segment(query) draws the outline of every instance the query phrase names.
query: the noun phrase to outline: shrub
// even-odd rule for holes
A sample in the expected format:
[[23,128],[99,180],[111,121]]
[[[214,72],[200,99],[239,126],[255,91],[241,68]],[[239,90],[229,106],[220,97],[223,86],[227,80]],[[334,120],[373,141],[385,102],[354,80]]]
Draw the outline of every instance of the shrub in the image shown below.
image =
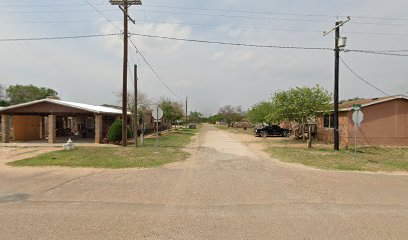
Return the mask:
[[[119,144],[121,142],[122,138],[122,120],[116,120],[111,126],[109,129],[108,134],[108,140],[113,143],[115,144]],[[127,131],[127,137],[130,138],[132,137],[132,132],[130,128],[128,126]]]

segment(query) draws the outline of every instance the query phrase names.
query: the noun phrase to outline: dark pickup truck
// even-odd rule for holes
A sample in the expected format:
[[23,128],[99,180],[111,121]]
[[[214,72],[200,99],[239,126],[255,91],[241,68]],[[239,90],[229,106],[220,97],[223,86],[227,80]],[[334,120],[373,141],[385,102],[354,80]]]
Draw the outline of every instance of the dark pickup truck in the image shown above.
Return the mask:
[[267,137],[268,136],[275,136],[288,137],[290,133],[290,130],[288,129],[281,128],[280,126],[276,125],[271,125],[267,126],[255,128],[254,127],[254,132],[255,136]]

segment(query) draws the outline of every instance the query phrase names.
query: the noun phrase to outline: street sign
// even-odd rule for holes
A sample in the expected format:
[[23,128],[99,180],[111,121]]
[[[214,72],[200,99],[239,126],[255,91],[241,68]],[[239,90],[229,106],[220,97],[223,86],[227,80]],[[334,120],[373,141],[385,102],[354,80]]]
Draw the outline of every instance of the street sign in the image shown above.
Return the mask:
[[360,127],[361,124],[364,119],[364,115],[362,111],[361,110],[357,110],[356,112],[355,110],[352,116],[352,119],[354,123],[357,127]]
[[[354,123],[355,132],[354,136],[355,140],[354,155],[354,159],[357,160],[357,139],[358,129],[361,125],[362,121],[363,123],[364,116],[363,112],[360,110],[361,106],[361,104],[359,108],[358,106],[358,110],[354,111],[353,116],[352,114],[352,119]],[[354,108],[356,106],[353,106],[353,110]],[[357,106],[356,107],[357,109]]]
[[153,118],[157,120],[158,119],[160,120],[163,116],[163,112],[161,108],[159,107],[154,107],[153,114],[152,112]]
[[352,109],[356,111],[361,109],[362,105],[360,104],[353,104],[352,108],[354,108]]

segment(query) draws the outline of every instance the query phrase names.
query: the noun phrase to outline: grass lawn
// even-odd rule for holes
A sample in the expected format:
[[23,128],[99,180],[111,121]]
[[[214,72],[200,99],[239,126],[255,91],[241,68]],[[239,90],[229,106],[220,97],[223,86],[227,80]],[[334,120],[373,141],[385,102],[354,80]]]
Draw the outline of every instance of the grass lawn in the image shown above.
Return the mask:
[[[307,148],[307,143],[300,140],[294,140],[290,138],[277,138],[271,137],[265,138],[253,137],[252,141],[246,141],[246,143],[257,143],[265,145],[265,150],[271,157],[285,162],[298,163],[308,166],[321,169],[360,171],[369,171],[373,172],[380,171],[408,171],[408,147],[385,147],[363,146],[358,147],[357,160],[354,160],[354,149],[351,145],[347,151],[344,147],[339,151],[333,151],[333,145],[320,142],[314,142],[312,150]],[[252,134],[252,129],[242,130],[244,129],[230,128],[223,126],[215,126],[216,128],[233,133],[242,134]]]
[[136,148],[130,144],[127,148],[119,147],[79,147],[74,150],[70,151],[61,150],[44,154],[31,158],[8,163],[8,165],[15,166],[56,166],[79,167],[106,168],[148,168],[160,166],[164,164],[187,159],[190,154],[181,149],[189,143],[192,137],[198,130],[186,129],[180,129],[176,132],[166,133],[160,137],[159,144],[160,142],[159,154],[155,154],[156,146],[156,138],[146,138],[144,146]]
[[283,140],[266,143],[266,150],[272,157],[286,162],[297,163],[321,169],[343,170],[362,171],[370,171],[374,172],[379,171],[408,171],[408,147],[380,147],[364,146],[358,147],[357,160],[354,160],[354,149],[342,149],[339,151],[332,151],[332,145],[324,144],[315,144],[312,149],[308,149],[305,143],[299,145],[299,141],[291,140]]

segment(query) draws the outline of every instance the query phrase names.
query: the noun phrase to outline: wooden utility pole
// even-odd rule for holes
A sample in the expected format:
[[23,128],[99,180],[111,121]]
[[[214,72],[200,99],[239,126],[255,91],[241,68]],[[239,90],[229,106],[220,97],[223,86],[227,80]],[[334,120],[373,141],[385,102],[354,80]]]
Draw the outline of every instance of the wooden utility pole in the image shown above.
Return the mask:
[[124,15],[124,46],[123,52],[124,50],[123,63],[123,75],[122,98],[122,146],[127,146],[127,79],[128,71],[127,73],[128,63],[128,18],[134,23],[136,22],[128,15],[128,9],[130,5],[142,5],[141,0],[110,0],[111,5],[118,5],[122,11]]
[[128,63],[128,37],[129,39],[128,30],[128,19],[134,23],[135,25],[135,21],[129,16],[128,11],[130,5],[140,5],[142,4],[141,0],[108,0],[113,5],[117,5],[123,13],[123,71],[123,75],[122,98],[122,146],[125,147],[127,146],[127,77],[128,71],[127,73]]
[[138,87],[137,85],[138,81],[137,66],[135,63],[134,68],[134,115],[135,113],[134,121],[135,119],[134,126],[134,134],[135,146],[138,147],[138,109]]
[[188,97],[186,97],[185,108],[185,115],[186,113],[185,117],[186,127],[188,127]]
[[124,3],[123,10],[124,8],[124,46],[123,67],[123,84],[122,91],[123,89],[122,96],[122,146],[127,146],[127,80],[128,52],[128,7],[127,0],[125,0]]

